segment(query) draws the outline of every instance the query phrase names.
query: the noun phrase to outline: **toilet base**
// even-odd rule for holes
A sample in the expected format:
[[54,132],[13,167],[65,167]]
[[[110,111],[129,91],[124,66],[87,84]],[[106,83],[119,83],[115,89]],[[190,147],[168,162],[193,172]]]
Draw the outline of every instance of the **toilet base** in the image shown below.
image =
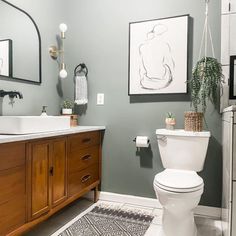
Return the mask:
[[194,218],[193,212],[183,212],[180,214],[171,212],[166,209],[163,209],[162,229],[160,236],[197,236],[197,228],[195,223]]
[[158,180],[160,174],[157,174],[155,178],[153,183],[157,198],[163,207],[162,232],[161,236],[197,236],[197,228],[194,220],[194,216],[193,211],[199,203],[203,190],[204,185],[202,184],[196,187],[191,188],[186,191],[183,189],[179,189],[183,191],[176,192],[176,188],[167,186],[168,189],[164,189],[162,184],[160,188]]

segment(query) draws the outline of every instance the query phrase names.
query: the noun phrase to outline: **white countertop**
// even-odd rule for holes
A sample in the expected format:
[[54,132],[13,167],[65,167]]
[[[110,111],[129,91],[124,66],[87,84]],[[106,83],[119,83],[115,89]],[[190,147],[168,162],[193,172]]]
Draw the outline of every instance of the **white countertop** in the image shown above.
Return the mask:
[[0,135],[0,143],[6,143],[19,141],[23,141],[35,139],[45,138],[59,136],[71,134],[74,134],[83,132],[96,131],[101,130],[105,130],[106,127],[104,126],[76,126],[78,127],[73,127],[67,130],[56,131],[50,132],[37,133],[20,135]]

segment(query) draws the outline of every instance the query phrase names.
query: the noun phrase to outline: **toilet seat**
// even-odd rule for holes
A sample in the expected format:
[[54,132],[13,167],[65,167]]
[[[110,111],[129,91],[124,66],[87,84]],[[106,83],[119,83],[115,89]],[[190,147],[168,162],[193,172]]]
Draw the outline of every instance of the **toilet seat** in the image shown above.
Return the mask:
[[196,172],[192,171],[185,170],[169,169],[165,169],[165,170],[155,176],[154,182],[154,186],[156,186],[166,191],[174,192],[179,193],[185,193],[199,191],[197,190],[203,189],[204,183],[203,184],[203,179],[199,176],[198,176]]

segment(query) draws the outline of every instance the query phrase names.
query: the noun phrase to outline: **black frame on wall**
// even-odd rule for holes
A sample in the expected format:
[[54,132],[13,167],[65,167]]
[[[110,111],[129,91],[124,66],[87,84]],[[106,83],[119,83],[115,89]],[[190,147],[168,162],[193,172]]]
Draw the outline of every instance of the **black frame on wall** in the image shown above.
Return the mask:
[[0,75],[1,76],[12,77],[12,40],[10,39],[2,39],[4,40],[0,40],[0,44],[2,42],[6,42],[7,40],[8,44],[8,73],[10,74],[6,75]]
[[1,1],[14,8],[18,10],[27,16],[32,22],[36,30],[38,38],[39,45],[38,49],[39,53],[39,80],[37,81],[30,80],[21,78],[19,78],[11,76],[5,76],[1,75],[0,77],[2,77],[6,80],[17,82],[25,82],[33,84],[40,85],[42,82],[42,55],[41,51],[42,51],[41,41],[41,37],[39,29],[35,21],[34,20],[27,12],[11,3],[5,0],[0,0]]
[[236,91],[234,91],[234,87],[235,81],[236,78],[234,78],[235,68],[234,68],[236,65],[235,66],[236,60],[236,55],[232,55],[234,56],[230,56],[230,74],[229,79],[230,77],[229,86],[229,99],[236,99],[236,95],[234,95]]
[[186,81],[188,80],[189,70],[189,40],[190,22],[190,14],[182,14],[184,15],[179,15],[154,19],[145,20],[132,22],[129,23],[129,32],[128,57],[128,95],[131,96],[153,95],[162,95],[160,96],[167,95],[184,95],[188,94],[188,87],[186,83],[186,90],[183,92],[159,93],[160,92],[154,93],[131,93],[130,88],[131,87],[130,82],[130,75],[131,63],[130,59],[131,37],[131,28],[132,24],[146,23],[147,22],[158,21],[175,18],[186,17],[187,19],[187,33],[186,58],[187,62],[186,63],[187,68],[186,69]]

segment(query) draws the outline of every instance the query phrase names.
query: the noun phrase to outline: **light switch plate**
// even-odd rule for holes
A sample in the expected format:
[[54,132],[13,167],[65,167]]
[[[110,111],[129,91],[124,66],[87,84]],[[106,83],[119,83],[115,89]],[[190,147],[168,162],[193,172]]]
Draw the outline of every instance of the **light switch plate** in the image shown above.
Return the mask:
[[98,93],[97,96],[97,105],[104,105],[104,93]]

